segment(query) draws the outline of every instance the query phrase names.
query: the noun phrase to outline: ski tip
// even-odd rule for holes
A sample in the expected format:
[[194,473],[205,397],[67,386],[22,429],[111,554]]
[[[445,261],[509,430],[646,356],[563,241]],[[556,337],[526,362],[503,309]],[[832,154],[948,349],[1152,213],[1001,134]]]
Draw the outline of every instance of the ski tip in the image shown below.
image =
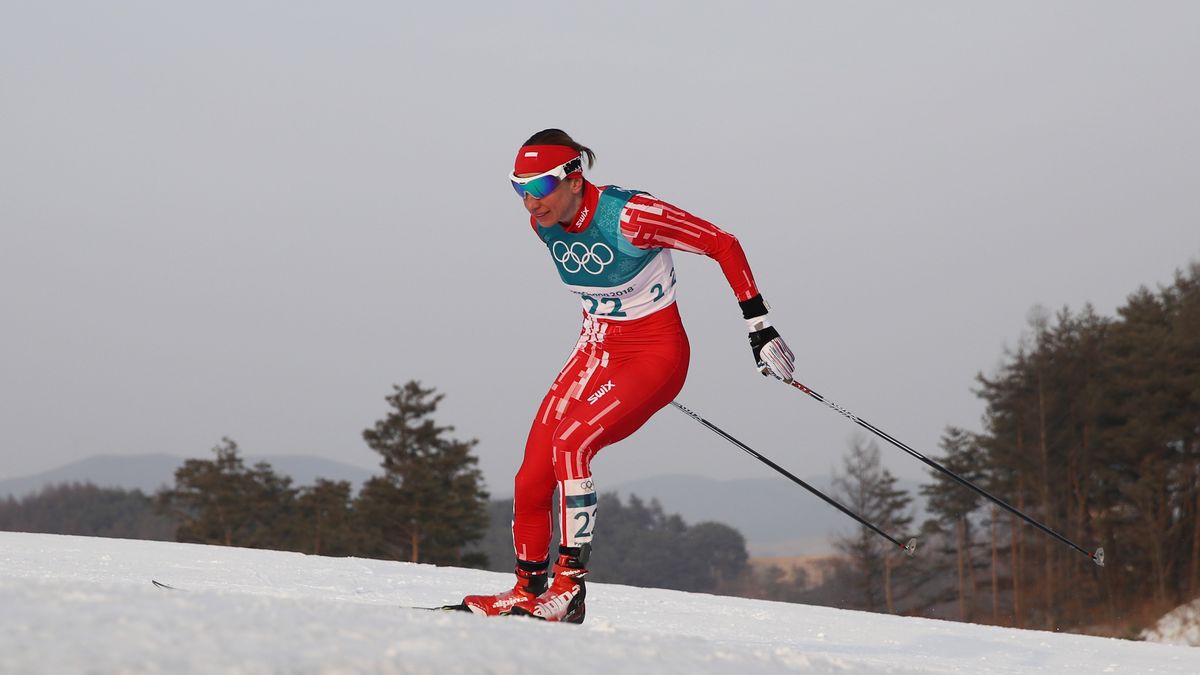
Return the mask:
[[907,556],[912,557],[915,553],[917,542],[916,538],[911,538],[904,546],[905,551]]
[[459,604],[448,605],[444,605],[440,607],[434,608],[434,609],[442,611],[454,611],[471,612],[471,609],[464,603],[457,603]]
[[175,587],[162,583],[156,580],[150,579],[153,585],[159,588],[171,590],[177,590]]
[[1105,563],[1105,555],[1103,547],[1099,547],[1092,556],[1092,560],[1100,567],[1104,567]]

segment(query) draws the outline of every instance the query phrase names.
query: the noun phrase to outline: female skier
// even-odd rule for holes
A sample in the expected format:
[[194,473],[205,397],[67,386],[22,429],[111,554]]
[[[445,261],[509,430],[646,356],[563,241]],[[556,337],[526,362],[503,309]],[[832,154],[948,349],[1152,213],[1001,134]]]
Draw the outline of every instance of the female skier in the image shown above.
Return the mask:
[[[531,216],[531,228],[545,244],[564,284],[583,301],[583,325],[575,350],[549,390],[535,416],[516,477],[512,531],[516,558],[516,586],[495,595],[467,596],[457,608],[485,615],[526,615],[550,621],[582,622],[585,614],[585,578],[596,518],[597,494],[589,464],[599,450],[632,434],[681,391],[689,363],[689,345],[675,302],[675,274],[670,249],[705,254],[718,262],[740,305],[748,327],[753,356],[760,371],[790,382],[794,356],[767,319],[767,309],[738,240],[710,223],[641,191],[591,184],[583,175],[584,162],[591,169],[596,154],[557,128],[535,133],[518,151],[510,180]],[[552,584],[548,578],[554,488],[558,489],[561,539]]]

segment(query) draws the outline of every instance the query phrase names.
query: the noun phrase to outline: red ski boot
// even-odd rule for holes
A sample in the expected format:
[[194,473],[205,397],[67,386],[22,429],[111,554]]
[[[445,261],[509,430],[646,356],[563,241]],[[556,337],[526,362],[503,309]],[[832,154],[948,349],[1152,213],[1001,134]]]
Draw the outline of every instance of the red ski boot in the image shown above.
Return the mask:
[[585,616],[585,598],[586,592],[584,578],[588,572],[585,566],[590,552],[590,545],[585,545],[581,548],[560,547],[560,555],[554,567],[555,573],[553,582],[547,590],[536,597],[521,602],[511,609],[511,614],[515,616],[521,615],[554,622],[582,623]]
[[518,561],[516,569],[517,583],[512,589],[493,595],[478,595],[466,596],[460,605],[449,607],[487,616],[497,616],[508,615],[517,604],[534,599],[546,591],[548,582],[547,570],[548,561],[540,563],[530,563],[523,561]]

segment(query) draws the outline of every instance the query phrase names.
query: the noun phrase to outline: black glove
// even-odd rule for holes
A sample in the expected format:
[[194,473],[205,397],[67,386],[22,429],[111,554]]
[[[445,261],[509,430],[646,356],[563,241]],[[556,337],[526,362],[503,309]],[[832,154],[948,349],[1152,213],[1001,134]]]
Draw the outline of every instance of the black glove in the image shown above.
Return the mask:
[[794,368],[794,355],[777,331],[766,319],[767,307],[761,295],[739,303],[750,330],[749,339],[756,365],[763,375],[773,375],[786,382],[791,382]]

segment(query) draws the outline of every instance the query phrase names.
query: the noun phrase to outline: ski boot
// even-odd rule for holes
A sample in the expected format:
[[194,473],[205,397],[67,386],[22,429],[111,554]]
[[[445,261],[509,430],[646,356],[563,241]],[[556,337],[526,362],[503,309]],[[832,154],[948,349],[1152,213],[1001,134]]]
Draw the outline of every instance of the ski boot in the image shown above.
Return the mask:
[[518,580],[512,589],[493,595],[476,595],[466,596],[460,605],[451,605],[444,608],[466,611],[485,616],[499,616],[508,615],[517,604],[534,599],[546,591],[548,583],[548,561],[533,563],[518,561],[515,571]]
[[578,548],[560,547],[560,554],[554,568],[554,581],[547,590],[536,597],[521,602],[511,609],[512,616],[528,616],[542,620],[555,622],[582,623],[585,616],[585,598],[586,592],[584,578],[588,572],[586,564],[590,554],[590,543]]

